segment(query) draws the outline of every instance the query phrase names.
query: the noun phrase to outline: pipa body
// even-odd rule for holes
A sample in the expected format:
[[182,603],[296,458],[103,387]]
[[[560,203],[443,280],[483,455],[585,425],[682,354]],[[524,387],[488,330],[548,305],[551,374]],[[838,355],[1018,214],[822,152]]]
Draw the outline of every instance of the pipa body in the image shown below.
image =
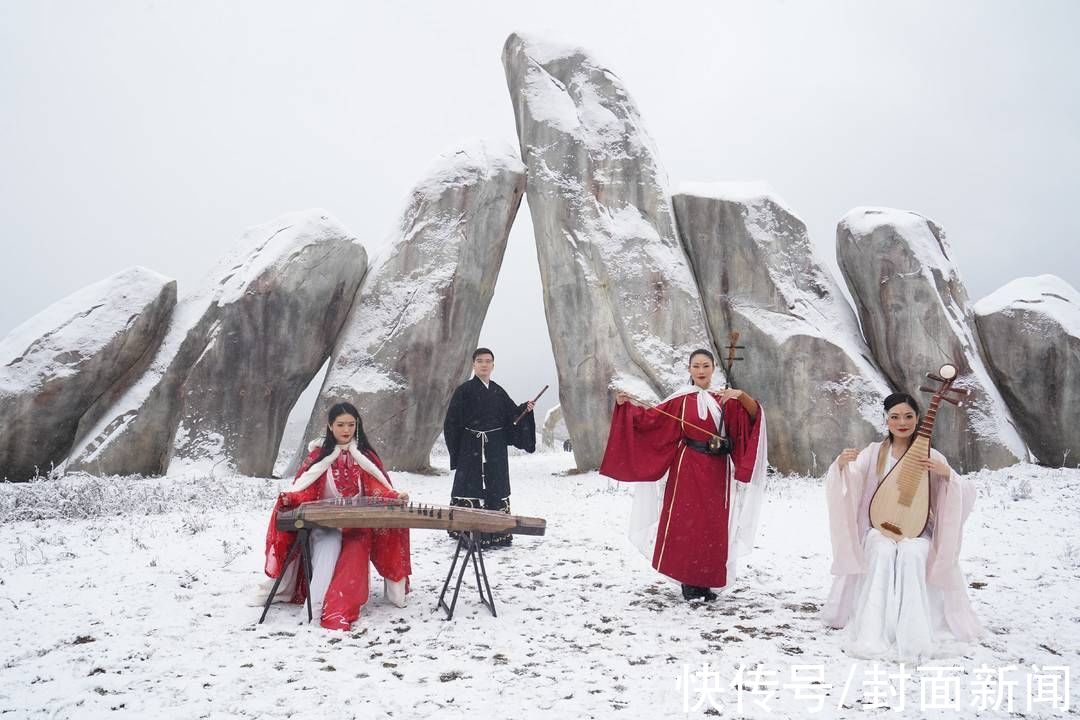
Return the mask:
[[929,436],[916,435],[908,449],[881,481],[871,501],[869,511],[871,525],[885,535],[896,541],[906,538],[919,537],[923,532],[929,519],[930,501],[929,474],[920,462],[929,457],[930,444]]

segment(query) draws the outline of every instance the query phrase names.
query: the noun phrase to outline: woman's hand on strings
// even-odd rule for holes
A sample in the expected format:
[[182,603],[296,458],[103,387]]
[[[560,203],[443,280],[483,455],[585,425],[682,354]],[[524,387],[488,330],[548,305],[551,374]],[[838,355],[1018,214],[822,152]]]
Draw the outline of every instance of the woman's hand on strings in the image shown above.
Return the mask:
[[409,502],[409,492],[399,491],[396,498],[404,502]]
[[860,450],[853,448],[846,448],[841,452],[837,458],[837,461],[841,470],[845,469],[849,463],[857,459]]
[[720,391],[720,398],[722,402],[731,399],[739,400],[745,393],[741,390],[733,388],[727,388]]
[[927,471],[935,475],[947,477],[950,475],[951,469],[946,461],[933,457],[928,457],[919,459],[919,464],[923,466]]

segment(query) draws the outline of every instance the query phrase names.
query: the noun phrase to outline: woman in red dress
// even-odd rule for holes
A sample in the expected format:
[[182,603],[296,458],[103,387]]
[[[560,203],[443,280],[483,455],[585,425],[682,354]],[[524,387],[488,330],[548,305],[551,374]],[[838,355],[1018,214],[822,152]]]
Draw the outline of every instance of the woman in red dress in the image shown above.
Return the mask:
[[[351,403],[338,403],[329,410],[326,435],[322,442],[314,441],[290,488],[281,493],[275,505],[267,534],[265,573],[273,579],[286,572],[276,598],[298,603],[304,602],[307,589],[297,581],[299,561],[284,569],[283,564],[296,534],[277,530],[277,513],[282,509],[317,500],[358,496],[407,499],[408,495],[393,488],[378,456],[367,440],[359,413]],[[356,619],[369,594],[369,560],[384,579],[384,595],[397,606],[404,607],[411,567],[409,529],[352,529],[338,530],[318,528],[311,531],[312,561],[311,595],[315,612],[321,606],[321,625],[326,628],[348,630]]]
[[654,569],[680,582],[685,600],[717,598],[710,588],[726,586],[733,579],[736,555],[747,553],[752,546],[764,478],[766,441],[764,415],[758,403],[743,390],[710,388],[716,361],[710,351],[702,349],[692,352],[689,365],[692,385],[674,394],[654,408],[639,407],[626,393],[618,392],[607,445],[600,472],[619,481],[644,483],[668,478],[654,486],[639,486],[631,519],[631,539],[651,558]]

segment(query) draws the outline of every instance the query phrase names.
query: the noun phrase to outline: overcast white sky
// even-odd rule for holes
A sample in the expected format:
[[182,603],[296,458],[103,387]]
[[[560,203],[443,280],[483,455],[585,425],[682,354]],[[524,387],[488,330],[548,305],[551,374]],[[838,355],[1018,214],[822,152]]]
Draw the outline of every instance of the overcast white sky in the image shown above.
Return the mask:
[[[325,207],[376,252],[395,222],[410,189],[441,150],[471,136],[517,141],[499,52],[508,33],[517,30],[587,47],[625,82],[653,135],[674,189],[682,181],[767,180],[804,219],[823,256],[833,257],[835,222],[852,207],[869,204],[916,210],[944,226],[973,301],[1017,276],[1054,273],[1080,288],[1080,213],[1075,212],[1080,162],[1080,2],[627,2],[253,2],[118,0],[102,3],[7,0],[0,4],[0,237],[4,271],[0,292],[0,336],[59,298],[130,265],[141,264],[178,279],[181,293],[192,290],[243,229],[294,209]],[[528,209],[522,204],[482,339],[497,350],[496,376],[519,401],[554,378]]]

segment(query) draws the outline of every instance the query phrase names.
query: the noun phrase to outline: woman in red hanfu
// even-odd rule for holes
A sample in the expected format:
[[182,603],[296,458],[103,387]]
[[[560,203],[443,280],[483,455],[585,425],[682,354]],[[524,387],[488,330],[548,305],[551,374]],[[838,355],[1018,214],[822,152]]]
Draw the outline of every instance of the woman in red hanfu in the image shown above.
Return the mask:
[[[408,495],[393,488],[378,456],[367,440],[359,413],[351,403],[339,403],[330,408],[325,440],[314,441],[291,486],[278,497],[267,533],[265,573],[273,579],[286,572],[275,599],[303,603],[307,594],[304,584],[296,581],[301,560],[282,568],[296,533],[279,531],[276,526],[277,513],[282,509],[317,500],[358,496],[407,499]],[[369,560],[384,579],[384,595],[395,605],[403,608],[411,572],[409,529],[350,529],[340,530],[317,528],[311,531],[312,561],[311,595],[315,612],[321,607],[321,624],[324,628],[349,630],[369,596]]]
[[680,582],[684,599],[712,601],[717,597],[710,588],[725,587],[734,579],[736,557],[750,551],[760,507],[766,462],[765,451],[767,443],[764,412],[750,395],[740,390],[710,388],[716,363],[711,352],[700,348],[690,355],[691,387],[677,392],[654,408],[638,407],[626,393],[618,392],[606,450],[599,472],[617,480],[639,483],[631,516],[630,538],[660,572]]

